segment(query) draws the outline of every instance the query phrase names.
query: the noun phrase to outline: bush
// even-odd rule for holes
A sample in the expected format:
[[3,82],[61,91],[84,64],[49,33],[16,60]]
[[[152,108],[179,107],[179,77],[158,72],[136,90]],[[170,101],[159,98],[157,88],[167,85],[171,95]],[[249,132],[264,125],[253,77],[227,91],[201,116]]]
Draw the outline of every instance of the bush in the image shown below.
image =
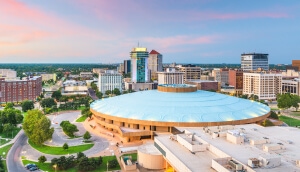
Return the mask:
[[46,157],[44,156],[40,156],[38,159],[39,164],[40,163],[45,163],[43,162],[47,161]]
[[76,125],[72,124],[68,121],[62,121],[60,124],[60,125],[63,129],[63,130],[67,136],[68,135],[70,137],[74,137],[74,132],[80,131],[78,130]]
[[271,113],[269,117],[275,119],[279,119],[278,115],[273,111],[271,111]]
[[109,168],[113,168],[117,167],[118,163],[119,162],[115,159],[108,161],[109,165],[108,166]]
[[274,126],[274,124],[269,120],[267,119],[265,120],[260,124],[265,127],[271,126]]

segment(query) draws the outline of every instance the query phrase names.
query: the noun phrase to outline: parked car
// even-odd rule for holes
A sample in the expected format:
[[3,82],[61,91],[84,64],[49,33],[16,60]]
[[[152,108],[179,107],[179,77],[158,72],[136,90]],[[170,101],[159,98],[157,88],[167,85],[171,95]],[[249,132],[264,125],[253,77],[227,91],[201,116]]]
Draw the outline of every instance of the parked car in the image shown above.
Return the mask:
[[29,170],[29,171],[33,171],[38,170],[37,166],[33,166],[35,167],[31,167]]
[[24,168],[30,169],[34,167],[38,168],[37,167],[37,165],[35,164],[28,164],[24,166],[26,167]]

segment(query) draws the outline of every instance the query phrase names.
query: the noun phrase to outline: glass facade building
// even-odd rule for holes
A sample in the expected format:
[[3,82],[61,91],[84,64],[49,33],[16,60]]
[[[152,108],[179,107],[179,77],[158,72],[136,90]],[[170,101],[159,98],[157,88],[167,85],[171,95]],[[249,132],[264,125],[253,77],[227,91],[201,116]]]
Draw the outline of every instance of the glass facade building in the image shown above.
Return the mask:
[[241,67],[243,70],[244,71],[254,71],[260,68],[267,71],[268,69],[269,71],[268,54],[254,53],[250,53],[248,54],[241,54]]
[[147,48],[143,48],[139,47],[137,48],[133,48],[131,52],[130,51],[131,63],[131,76],[132,82],[137,83],[142,83],[149,82],[148,69],[148,61],[149,53],[147,50]]

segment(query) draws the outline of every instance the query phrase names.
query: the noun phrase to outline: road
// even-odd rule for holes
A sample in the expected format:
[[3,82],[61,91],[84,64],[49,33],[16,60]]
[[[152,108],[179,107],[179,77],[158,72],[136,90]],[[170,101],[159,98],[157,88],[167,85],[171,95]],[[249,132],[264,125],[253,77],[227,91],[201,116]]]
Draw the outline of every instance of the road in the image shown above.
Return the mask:
[[12,147],[8,153],[6,160],[7,164],[8,171],[11,172],[25,172],[27,171],[24,167],[21,161],[21,150],[23,146],[27,144],[26,139],[27,141],[27,136],[25,135],[23,130],[19,131],[21,132],[18,138],[15,142]]

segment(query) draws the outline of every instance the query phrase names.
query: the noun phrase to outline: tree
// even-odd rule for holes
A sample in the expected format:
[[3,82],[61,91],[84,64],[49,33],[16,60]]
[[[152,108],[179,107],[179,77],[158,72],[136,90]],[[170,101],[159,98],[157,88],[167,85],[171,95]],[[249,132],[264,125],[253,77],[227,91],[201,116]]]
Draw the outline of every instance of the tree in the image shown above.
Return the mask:
[[69,148],[68,144],[66,143],[63,144],[63,149],[66,150]]
[[121,93],[119,89],[117,88],[116,87],[113,91],[113,94],[118,95],[122,94]]
[[91,84],[91,88],[96,92],[98,89],[97,85],[93,82]]
[[58,101],[62,96],[61,92],[59,91],[61,90],[58,90],[53,92],[51,97],[57,100]]
[[45,163],[43,162],[47,161],[47,158],[44,156],[40,156],[38,159],[39,164],[40,163]]
[[4,109],[14,109],[14,104],[10,102],[8,103],[7,103]]
[[296,110],[297,111],[298,111],[299,105],[298,103],[300,103],[300,99],[298,95],[291,95],[291,100],[292,108],[293,106]]
[[83,134],[83,138],[86,140],[89,140],[91,137],[90,133],[87,131],[86,131],[84,135]]
[[269,117],[275,119],[279,119],[278,115],[273,111],[271,111],[271,113]]
[[35,144],[40,145],[44,142],[52,137],[54,131],[54,127],[50,128],[51,126],[51,121],[46,116],[42,114],[42,112],[36,109],[32,110],[30,110],[29,109],[28,114],[25,118],[23,124],[23,128],[25,133],[29,139],[30,140]]
[[23,112],[27,112],[29,110],[34,109],[34,105],[33,101],[28,100],[24,100],[22,103],[22,110]]
[[4,167],[3,160],[2,162],[2,157],[0,155],[0,172],[5,172]]
[[291,95],[290,93],[286,93],[284,94],[278,94],[277,97],[277,105],[279,108],[286,109],[291,107],[292,105],[292,100]]
[[103,94],[101,92],[97,91],[96,92],[96,96],[100,99],[102,99]]
[[64,129],[62,130],[66,133],[65,134],[71,137],[74,137],[74,132],[80,131],[78,130],[76,125],[72,124],[68,121],[62,121],[60,124],[60,126]]
[[8,123],[7,123],[3,125],[3,132],[6,133],[7,137],[8,135],[11,131],[13,131],[14,128],[12,124]]
[[98,165],[101,165],[103,161],[102,156],[99,156],[98,161]]
[[111,94],[111,90],[106,90],[105,93],[106,95],[110,95]]
[[115,159],[108,161],[109,166],[108,164],[109,169],[110,168],[114,168],[117,167],[118,163],[119,162]]
[[45,108],[46,107],[50,108],[55,105],[56,105],[56,103],[53,98],[45,98],[47,99],[43,99],[41,102],[41,106]]
[[266,119],[262,122],[262,124],[261,125],[265,127],[271,126],[275,126],[274,125],[270,120]]

